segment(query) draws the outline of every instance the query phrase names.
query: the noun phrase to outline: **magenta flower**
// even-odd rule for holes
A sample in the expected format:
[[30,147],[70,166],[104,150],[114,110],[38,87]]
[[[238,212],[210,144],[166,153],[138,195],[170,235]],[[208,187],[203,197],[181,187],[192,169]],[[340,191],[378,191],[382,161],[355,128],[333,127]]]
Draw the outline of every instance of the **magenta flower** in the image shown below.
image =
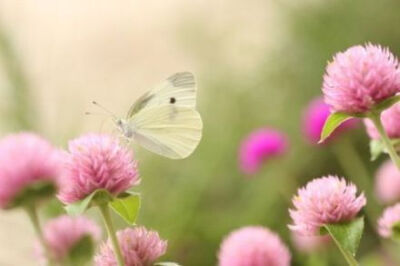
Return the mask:
[[301,235],[298,233],[292,231],[291,236],[292,241],[297,250],[298,250],[305,253],[311,253],[316,251],[322,248],[327,246],[328,243],[330,243],[331,239],[329,235],[319,236],[307,236]]
[[328,176],[312,180],[305,187],[298,189],[298,194],[293,198],[293,202],[295,209],[290,209],[289,211],[294,224],[289,226],[290,229],[303,235],[317,235],[321,226],[325,224],[330,224],[351,221],[366,204],[366,199],[363,193],[359,196],[356,195],[357,190],[356,186],[350,183],[348,185],[343,178],[339,178],[335,176]]
[[324,78],[322,90],[325,96],[325,102],[330,105],[333,111],[339,111],[349,113],[363,113],[369,110],[376,104],[394,95],[400,91],[400,79],[399,64],[397,59],[389,50],[378,45],[368,44],[364,46],[354,46],[343,52],[336,54],[332,62],[328,64]]
[[120,145],[118,141],[111,136],[105,135],[88,134],[74,140],[69,143],[69,151],[66,155],[65,169],[63,177],[66,182],[63,185],[58,196],[60,200],[66,203],[71,203],[83,199],[98,189],[104,189],[115,196],[135,185],[139,184],[140,181],[138,173],[136,160],[134,161],[132,153],[126,148]]
[[222,242],[218,256],[220,266],[289,266],[290,264],[291,256],[289,250],[281,240],[278,235],[272,232],[268,229],[260,226],[247,226],[239,229],[229,234]]
[[378,232],[381,236],[385,238],[389,238],[392,237],[393,233],[393,227],[395,226],[399,226],[400,224],[400,203],[397,203],[397,204],[391,207],[386,208],[383,213],[383,215],[379,218],[378,223]]
[[[117,232],[118,239],[122,252],[125,264],[125,266],[151,266],[160,257],[165,254],[167,247],[167,241],[162,240],[157,232],[153,231],[149,231],[143,227],[136,227],[134,228],[128,228]],[[99,254],[95,258],[95,266],[117,266],[117,264],[110,241],[102,245]]]
[[[329,106],[324,102],[322,98],[317,98],[312,100],[306,109],[303,118],[303,131],[304,135],[308,141],[312,144],[318,144],[325,122],[330,114],[331,114]],[[341,124],[328,139],[332,139],[336,135],[344,131],[355,127],[358,121],[358,120],[354,119],[350,119]]]
[[[399,124],[400,116],[400,104],[396,104],[382,112],[381,116],[381,120],[384,128],[389,138],[400,138],[400,122]],[[370,119],[364,119],[364,121],[369,137],[373,139],[380,139],[380,137],[379,133],[373,123]]]
[[[70,217],[66,215],[55,218],[45,225],[44,232],[44,238],[54,260],[60,263],[65,260],[74,246],[85,237],[91,237],[94,244],[100,240],[101,236],[101,229],[92,221],[84,217]],[[46,260],[45,253],[41,246],[42,245],[37,245],[38,253],[40,259],[45,262]]]
[[3,138],[0,142],[0,207],[4,209],[12,207],[14,200],[27,188],[38,182],[45,181],[53,183],[58,187],[58,178],[60,167],[59,152],[49,143],[44,139],[32,133],[18,133]]
[[241,171],[247,174],[255,174],[261,167],[264,162],[269,159],[283,154],[287,151],[288,145],[286,136],[282,133],[276,130],[266,128],[262,128],[257,130],[253,132],[244,139],[241,144],[239,152],[239,164]]
[[400,200],[400,172],[397,168],[395,164],[390,160],[388,160],[381,165],[376,174],[375,181],[375,190],[377,197],[381,202],[386,203],[392,203],[396,201]]

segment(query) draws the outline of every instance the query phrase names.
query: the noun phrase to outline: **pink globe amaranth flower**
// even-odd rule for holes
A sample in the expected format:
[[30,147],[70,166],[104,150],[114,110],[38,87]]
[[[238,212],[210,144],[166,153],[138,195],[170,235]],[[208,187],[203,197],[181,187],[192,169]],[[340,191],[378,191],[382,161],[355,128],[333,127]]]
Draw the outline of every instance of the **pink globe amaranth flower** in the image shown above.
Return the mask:
[[88,134],[74,140],[69,143],[69,152],[65,156],[65,169],[63,176],[65,183],[62,187],[58,196],[61,201],[65,203],[71,203],[83,199],[98,189],[104,189],[115,196],[140,183],[136,161],[134,161],[132,152],[119,144],[118,140],[110,136],[106,135]]
[[[382,112],[381,117],[381,121],[384,128],[389,138],[400,138],[400,104],[396,104]],[[380,139],[380,137],[379,133],[371,120],[366,118],[365,120],[364,118],[364,123],[366,127],[367,132],[370,138],[375,139]]]
[[298,250],[305,253],[311,253],[321,249],[321,248],[325,247],[330,243],[331,239],[329,235],[319,236],[305,236],[295,232],[291,232],[291,238],[293,243],[297,250]]
[[375,181],[375,190],[377,198],[383,203],[392,203],[396,201],[400,200],[400,172],[397,168],[395,164],[390,160],[388,160],[381,165],[378,170],[376,174]]
[[[44,238],[54,260],[59,263],[65,260],[72,248],[84,237],[91,237],[94,245],[101,239],[101,229],[92,221],[84,217],[72,217],[64,215],[48,221],[44,228]],[[38,254],[41,261],[46,262],[45,253],[43,249],[39,244],[38,247]]]
[[[318,144],[321,134],[322,130],[327,119],[331,113],[330,108],[324,101],[323,99],[319,97],[311,101],[304,113],[303,118],[303,133],[307,140],[312,144]],[[342,132],[355,127],[358,123],[358,119],[349,119],[340,125],[331,135],[328,139],[329,140],[333,138]]]
[[261,167],[264,162],[269,159],[283,154],[287,151],[288,145],[286,136],[282,133],[276,130],[267,128],[263,128],[257,130],[253,132],[244,139],[241,144],[239,151],[239,166],[242,172],[246,174],[255,174]]
[[298,194],[293,198],[293,202],[295,209],[289,209],[290,215],[293,220],[293,225],[289,225],[290,229],[302,235],[318,235],[320,227],[326,224],[330,224],[351,221],[366,204],[366,199],[363,193],[357,197],[356,194],[357,190],[356,186],[350,183],[348,185],[343,178],[339,178],[335,176],[328,176],[312,180],[305,187],[298,189]]
[[393,234],[393,226],[398,225],[400,222],[400,203],[397,203],[397,204],[391,207],[386,208],[381,216],[378,221],[378,232],[382,237],[386,238],[390,238]]
[[337,53],[332,62],[328,64],[324,78],[322,89],[325,97],[325,102],[330,105],[333,111],[339,111],[349,113],[363,113],[369,110],[376,104],[394,95],[400,91],[400,79],[399,64],[397,59],[389,50],[378,45],[368,44],[364,46],[355,46],[351,47],[344,52]]
[[60,168],[60,158],[59,153],[48,141],[33,133],[25,132],[11,135],[4,137],[0,142],[0,208],[11,208],[14,200],[28,187],[42,181],[48,181],[53,183],[57,188]]
[[290,264],[291,256],[289,250],[281,240],[278,235],[272,232],[268,229],[260,226],[247,226],[249,227],[244,227],[230,233],[222,242],[218,256],[219,266],[289,266]]
[[[150,231],[143,227],[136,227],[134,228],[128,228],[117,232],[117,235],[123,257],[124,258],[125,266],[151,266],[160,257],[165,254],[167,247],[167,241],[162,240],[157,232],[153,231]],[[104,243],[101,247],[100,252],[95,257],[95,266],[117,266],[117,263],[110,241],[108,243]]]

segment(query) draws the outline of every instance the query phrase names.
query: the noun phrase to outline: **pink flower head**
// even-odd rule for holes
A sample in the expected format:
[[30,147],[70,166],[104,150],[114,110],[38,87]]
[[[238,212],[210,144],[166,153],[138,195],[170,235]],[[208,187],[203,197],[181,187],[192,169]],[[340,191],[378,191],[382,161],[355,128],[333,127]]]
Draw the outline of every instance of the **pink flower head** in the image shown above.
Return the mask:
[[98,189],[104,189],[115,196],[140,182],[136,161],[134,161],[132,153],[126,148],[120,145],[117,139],[107,135],[88,134],[74,140],[69,143],[69,153],[66,154],[66,159],[64,175],[65,182],[58,196],[63,203],[70,203],[81,200],[93,192]]
[[293,202],[295,209],[289,209],[290,215],[293,220],[294,224],[289,226],[290,229],[304,235],[317,235],[321,226],[325,224],[333,224],[352,220],[366,203],[366,199],[363,194],[357,197],[356,194],[357,190],[356,186],[350,183],[348,185],[343,178],[339,178],[335,176],[328,176],[312,180],[305,187],[298,189],[298,194],[293,198]]
[[[381,117],[381,121],[385,130],[389,137],[390,138],[400,138],[400,104],[396,104],[382,112]],[[380,137],[379,133],[370,119],[364,119],[364,121],[369,137],[373,139],[380,139]]]
[[381,202],[386,203],[391,203],[400,200],[400,172],[397,168],[395,164],[390,160],[388,160],[381,165],[376,174],[375,181],[375,191],[378,198]]
[[386,238],[390,238],[393,234],[393,227],[396,226],[400,225],[400,203],[398,203],[394,205],[394,206],[386,208],[383,213],[383,215],[379,218],[378,223],[378,232],[382,237]]
[[12,207],[13,203],[23,190],[38,182],[45,181],[53,182],[58,187],[58,177],[60,168],[59,153],[53,146],[44,139],[32,133],[19,133],[10,135],[0,140],[0,208],[8,208]]
[[378,45],[368,44],[364,46],[355,46],[351,47],[344,52],[337,53],[332,62],[328,64],[324,78],[322,90],[325,96],[325,102],[330,105],[333,111],[339,111],[349,113],[363,113],[369,110],[376,104],[396,94],[400,89],[400,79],[399,64],[397,59],[389,50]]
[[[118,239],[121,249],[125,264],[125,266],[151,266],[160,257],[165,254],[167,247],[167,241],[161,240],[158,233],[154,231],[149,231],[143,227],[137,227],[133,228],[128,228],[121,231],[117,232]],[[103,244],[99,253],[95,258],[95,266],[117,266],[117,262],[115,257],[113,251],[110,241],[107,243]]]
[[220,266],[289,266],[291,257],[289,250],[281,240],[278,235],[272,232],[268,229],[260,226],[247,226],[239,229],[231,233],[223,240],[218,256]]
[[[81,240],[85,237],[91,237],[94,244],[100,240],[101,236],[101,229],[92,221],[84,217],[72,217],[64,215],[50,221],[45,225],[44,232],[44,238],[54,260],[58,262],[61,262],[65,260],[72,248]],[[38,254],[42,261],[46,261],[45,257],[45,253],[41,246],[39,246]]]
[[266,128],[262,128],[257,130],[253,132],[244,139],[241,144],[239,152],[239,156],[240,168],[244,173],[249,174],[255,174],[261,167],[264,161],[271,158],[284,154],[287,150],[287,140],[286,136],[282,133],[278,131],[271,129]]
[[[308,141],[313,144],[318,144],[325,122],[330,114],[331,114],[329,106],[324,102],[322,98],[317,98],[312,100],[308,106],[304,114],[303,119],[303,132]],[[330,139],[339,133],[344,131],[348,129],[354,128],[358,121],[355,119],[350,119],[341,124],[329,138]]]
[[307,253],[311,253],[316,251],[324,247],[329,243],[331,239],[329,235],[321,236],[308,236],[300,235],[299,233],[295,232],[292,231],[291,235],[292,241],[294,245],[299,251]]

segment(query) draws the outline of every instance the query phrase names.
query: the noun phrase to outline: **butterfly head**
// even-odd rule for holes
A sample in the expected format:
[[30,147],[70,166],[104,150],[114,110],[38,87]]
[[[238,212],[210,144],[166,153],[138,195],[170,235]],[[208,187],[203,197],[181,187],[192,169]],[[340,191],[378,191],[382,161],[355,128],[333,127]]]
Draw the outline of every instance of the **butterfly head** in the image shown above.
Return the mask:
[[116,119],[116,121],[115,122],[118,127],[118,128],[122,128],[125,122],[124,123],[123,119]]
[[130,138],[133,137],[133,130],[126,120],[124,119],[116,119],[115,122],[118,128],[121,132],[126,138]]

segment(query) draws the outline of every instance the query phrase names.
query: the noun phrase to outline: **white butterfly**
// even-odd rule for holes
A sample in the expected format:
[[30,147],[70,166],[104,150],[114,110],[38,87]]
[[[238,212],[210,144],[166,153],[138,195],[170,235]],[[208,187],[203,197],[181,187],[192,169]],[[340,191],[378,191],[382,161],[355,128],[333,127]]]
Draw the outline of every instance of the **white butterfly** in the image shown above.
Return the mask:
[[187,157],[193,152],[200,142],[202,134],[202,122],[200,114],[196,111],[196,86],[193,74],[189,72],[180,72],[171,76],[153,89],[143,95],[131,106],[125,119],[115,119],[115,123],[125,137],[133,140],[145,148],[157,154],[173,159],[182,159]]

